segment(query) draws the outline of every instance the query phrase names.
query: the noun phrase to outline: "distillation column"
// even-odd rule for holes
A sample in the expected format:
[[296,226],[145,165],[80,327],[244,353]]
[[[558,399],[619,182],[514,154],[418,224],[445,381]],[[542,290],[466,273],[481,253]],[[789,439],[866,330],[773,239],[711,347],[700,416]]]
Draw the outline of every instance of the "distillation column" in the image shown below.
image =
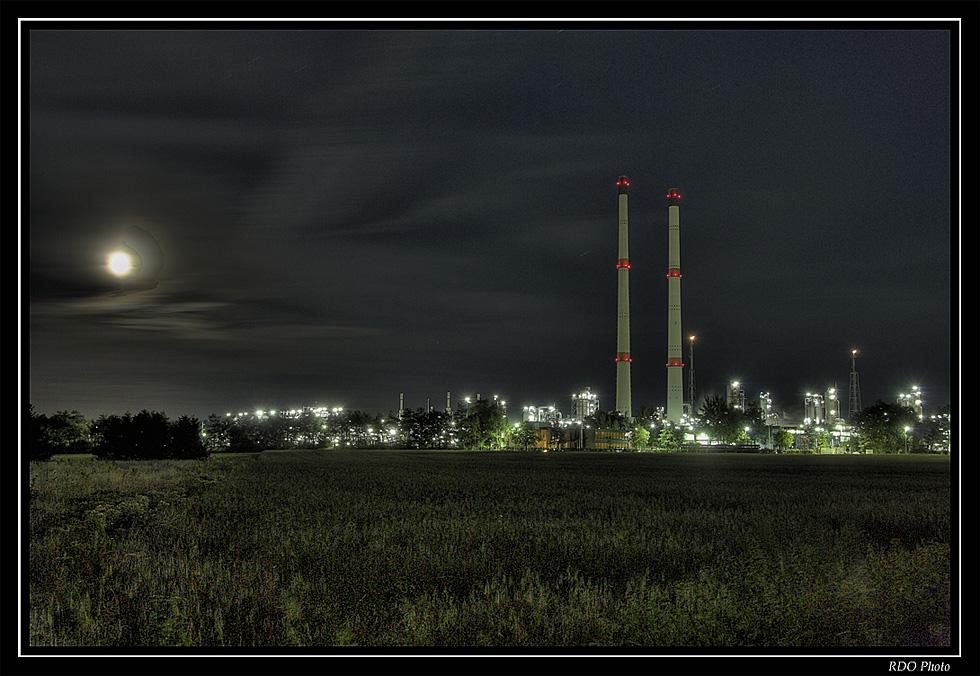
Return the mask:
[[671,188],[668,192],[669,229],[668,234],[668,334],[667,365],[667,396],[666,419],[674,423],[680,422],[683,415],[683,370],[681,332],[680,267],[679,218],[679,202],[680,196],[676,188]]
[[618,260],[617,265],[618,287],[618,299],[616,377],[616,410],[628,420],[632,418],[631,405],[631,368],[629,322],[629,271],[630,267],[628,249],[628,178],[620,175],[617,181],[619,218],[618,227]]

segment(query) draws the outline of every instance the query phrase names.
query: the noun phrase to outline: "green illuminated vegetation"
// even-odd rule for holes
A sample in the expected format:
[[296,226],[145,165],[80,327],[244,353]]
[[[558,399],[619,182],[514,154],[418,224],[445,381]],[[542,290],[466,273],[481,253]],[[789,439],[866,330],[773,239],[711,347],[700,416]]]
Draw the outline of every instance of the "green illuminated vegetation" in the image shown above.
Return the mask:
[[950,469],[948,456],[834,456],[361,451],[299,451],[213,455],[205,460],[102,461],[82,458],[30,463],[29,642],[35,646],[855,646],[948,645],[950,638]]

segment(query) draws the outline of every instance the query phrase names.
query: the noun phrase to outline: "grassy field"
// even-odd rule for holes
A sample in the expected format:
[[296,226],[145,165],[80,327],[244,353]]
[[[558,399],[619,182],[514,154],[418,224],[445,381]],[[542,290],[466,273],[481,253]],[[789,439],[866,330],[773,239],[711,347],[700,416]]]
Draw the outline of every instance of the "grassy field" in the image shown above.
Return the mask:
[[360,451],[298,451],[212,457],[203,461],[54,461],[30,464],[29,603],[31,646],[677,646],[927,646],[950,645],[950,465],[948,456],[802,456]]

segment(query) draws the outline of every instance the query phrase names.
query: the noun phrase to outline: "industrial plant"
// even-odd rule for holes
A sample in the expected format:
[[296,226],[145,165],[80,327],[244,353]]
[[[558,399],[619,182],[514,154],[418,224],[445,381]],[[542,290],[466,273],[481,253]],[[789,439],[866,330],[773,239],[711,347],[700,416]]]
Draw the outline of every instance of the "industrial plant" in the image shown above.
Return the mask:
[[[566,407],[558,401],[524,404],[519,421],[510,418],[503,398],[463,397],[454,404],[451,392],[446,392],[444,409],[426,398],[424,407],[406,408],[404,392],[399,394],[397,411],[350,431],[343,409],[312,406],[299,410],[279,411],[281,420],[315,419],[321,421],[313,429],[332,431],[316,433],[345,445],[403,443],[409,436],[404,429],[426,417],[426,442],[441,447],[456,447],[464,443],[461,434],[471,409],[489,406],[505,425],[524,432],[521,443],[545,450],[641,450],[667,447],[693,449],[775,450],[790,446],[818,452],[851,452],[857,447],[854,431],[847,422],[862,410],[857,358],[859,351],[852,348],[846,411],[836,384],[801,396],[802,418],[775,411],[770,393],[765,391],[748,400],[743,382],[728,381],[724,398],[698,396],[694,367],[695,334],[688,336],[688,363],[684,364],[681,306],[680,228],[679,211],[681,195],[677,187],[667,190],[667,314],[665,407],[633,409],[630,324],[629,177],[621,174],[616,181],[618,199],[617,302],[614,406],[604,406],[591,386],[571,394]],[[924,423],[922,391],[915,385],[909,393],[900,394],[897,402]],[[712,433],[710,418],[717,415],[721,412],[745,427]],[[266,411],[234,415],[234,419],[261,422],[270,416]],[[684,367],[688,366],[687,398],[684,391]],[[508,444],[502,437],[494,441],[498,448]],[[905,427],[906,438],[913,427]],[[297,443],[307,443],[304,436]]]
[[[629,177],[621,174],[616,181],[618,197],[617,320],[615,408],[618,420],[604,420],[612,429],[592,429],[589,423],[601,409],[597,396],[589,389],[571,396],[569,417],[565,418],[556,403],[545,406],[530,404],[524,406],[522,422],[533,426],[538,436],[538,445],[547,448],[558,434],[562,441],[567,447],[621,450],[630,446],[627,428],[636,426],[632,402],[630,328]],[[698,437],[696,425],[700,412],[694,368],[694,335],[689,336],[688,396],[685,400],[681,304],[680,230],[679,213],[681,195],[677,187],[667,190],[668,211],[667,227],[667,372],[666,407],[644,412],[644,422],[654,429],[672,428],[680,430],[687,442],[710,443],[711,439]],[[772,429],[785,429],[795,435],[821,436],[828,449],[850,449],[853,435],[845,420],[862,410],[859,380],[856,361],[858,349],[851,351],[851,369],[846,414],[836,386],[828,386],[822,393],[806,393],[803,403],[804,415],[802,421],[775,412],[770,392],[760,392],[757,399],[747,404],[745,390],[737,380],[728,383],[725,405],[731,409],[748,416],[750,403],[753,418],[766,428],[766,435],[749,435],[750,429],[746,426],[746,440],[757,439],[762,447],[772,448]],[[914,409],[922,420],[921,394],[916,386],[910,395],[900,395],[900,402]]]

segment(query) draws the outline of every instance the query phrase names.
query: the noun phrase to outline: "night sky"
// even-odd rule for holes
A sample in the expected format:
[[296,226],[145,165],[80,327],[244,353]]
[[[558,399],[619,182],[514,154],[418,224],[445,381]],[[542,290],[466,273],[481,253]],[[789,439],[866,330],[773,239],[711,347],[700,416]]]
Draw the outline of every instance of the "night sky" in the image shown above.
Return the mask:
[[[22,261],[25,395],[40,413],[74,408],[91,418],[147,408],[172,417],[319,404],[379,413],[397,410],[400,391],[409,409],[499,394],[516,420],[523,404],[556,405],[568,415],[571,394],[590,386],[604,411],[615,408],[618,175],[629,176],[632,408],[666,406],[668,188],[679,188],[683,334],[697,334],[694,358],[699,395],[724,395],[727,381],[740,380],[750,401],[768,389],[778,410],[800,415],[805,392],[836,385],[847,396],[851,349],[856,347],[864,406],[920,385],[928,413],[951,400],[951,321],[958,326],[958,178],[957,106],[958,45],[950,23],[714,25],[647,23],[379,24],[38,24],[23,32]],[[117,249],[139,254],[143,264],[137,275],[119,279],[108,272],[107,255]]]

